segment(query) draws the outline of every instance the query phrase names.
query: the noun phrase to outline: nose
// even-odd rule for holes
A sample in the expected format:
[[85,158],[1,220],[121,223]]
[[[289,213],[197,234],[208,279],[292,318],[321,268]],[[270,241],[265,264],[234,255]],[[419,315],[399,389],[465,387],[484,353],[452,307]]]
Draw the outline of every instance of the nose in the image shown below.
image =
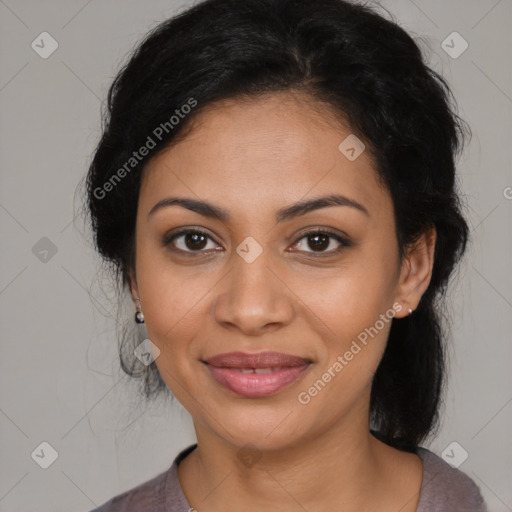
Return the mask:
[[233,265],[223,280],[222,285],[218,287],[218,294],[213,303],[213,313],[217,322],[225,328],[239,331],[247,336],[257,336],[284,327],[291,322],[295,313],[293,305],[293,294],[287,285],[282,267],[280,272],[277,265],[272,265],[271,258],[264,252],[254,261],[249,263],[235,253]]

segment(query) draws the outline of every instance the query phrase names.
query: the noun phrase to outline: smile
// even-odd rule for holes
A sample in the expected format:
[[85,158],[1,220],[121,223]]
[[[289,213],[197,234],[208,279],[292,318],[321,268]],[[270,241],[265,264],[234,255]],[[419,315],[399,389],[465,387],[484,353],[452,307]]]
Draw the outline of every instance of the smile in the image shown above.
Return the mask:
[[274,352],[264,352],[253,354],[238,352],[234,352],[211,357],[205,363],[210,373],[217,382],[234,393],[246,397],[265,397],[275,394],[294,383],[310,366],[311,361],[300,357]]

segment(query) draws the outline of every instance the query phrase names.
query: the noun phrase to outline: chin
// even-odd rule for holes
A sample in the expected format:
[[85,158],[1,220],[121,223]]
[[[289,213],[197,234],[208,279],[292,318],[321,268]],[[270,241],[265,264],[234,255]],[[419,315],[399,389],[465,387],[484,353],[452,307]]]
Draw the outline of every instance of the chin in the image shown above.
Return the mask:
[[[285,448],[299,441],[300,432],[305,426],[304,418],[298,421],[298,411],[294,410],[294,406],[277,402],[273,404],[253,403],[243,404],[237,403],[219,405],[212,408],[220,412],[215,417],[216,421],[212,422],[211,417],[203,418],[208,424],[210,429],[216,432],[216,434],[230,443],[238,447],[242,447],[248,444],[253,445],[261,450],[276,450]],[[302,429],[297,428],[300,424]]]

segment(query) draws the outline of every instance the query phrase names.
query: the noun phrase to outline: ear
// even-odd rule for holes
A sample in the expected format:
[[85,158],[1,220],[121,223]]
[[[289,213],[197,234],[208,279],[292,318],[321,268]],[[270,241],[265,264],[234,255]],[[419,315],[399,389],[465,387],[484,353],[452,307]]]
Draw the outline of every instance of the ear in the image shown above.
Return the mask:
[[396,315],[397,319],[409,315],[409,308],[415,310],[423,294],[427,289],[431,279],[434,260],[434,252],[437,235],[435,226],[432,226],[424,231],[416,242],[408,248],[403,260],[398,284],[396,294],[396,300],[402,304],[403,308],[400,313]]

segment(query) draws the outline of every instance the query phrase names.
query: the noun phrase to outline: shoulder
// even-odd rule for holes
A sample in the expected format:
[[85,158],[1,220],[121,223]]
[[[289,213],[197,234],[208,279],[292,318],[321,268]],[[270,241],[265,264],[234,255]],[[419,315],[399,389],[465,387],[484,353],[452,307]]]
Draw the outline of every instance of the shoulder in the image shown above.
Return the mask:
[[90,512],[133,512],[137,510],[158,510],[158,496],[163,494],[164,486],[168,470],[155,477],[140,484],[135,487],[124,492],[112,498],[99,507]]
[[177,468],[182,459],[195,449],[197,445],[195,444],[184,449],[177,455],[172,464],[167,470],[129,490],[126,491],[112,498],[99,507],[89,512],[139,512],[143,511],[160,512],[179,512],[191,510],[185,497],[182,492],[177,473]]
[[428,512],[432,510],[439,512],[487,512],[482,496],[478,487],[472,479],[462,471],[452,467],[440,457],[425,448],[419,447],[417,453],[423,464],[423,480],[417,512]]

